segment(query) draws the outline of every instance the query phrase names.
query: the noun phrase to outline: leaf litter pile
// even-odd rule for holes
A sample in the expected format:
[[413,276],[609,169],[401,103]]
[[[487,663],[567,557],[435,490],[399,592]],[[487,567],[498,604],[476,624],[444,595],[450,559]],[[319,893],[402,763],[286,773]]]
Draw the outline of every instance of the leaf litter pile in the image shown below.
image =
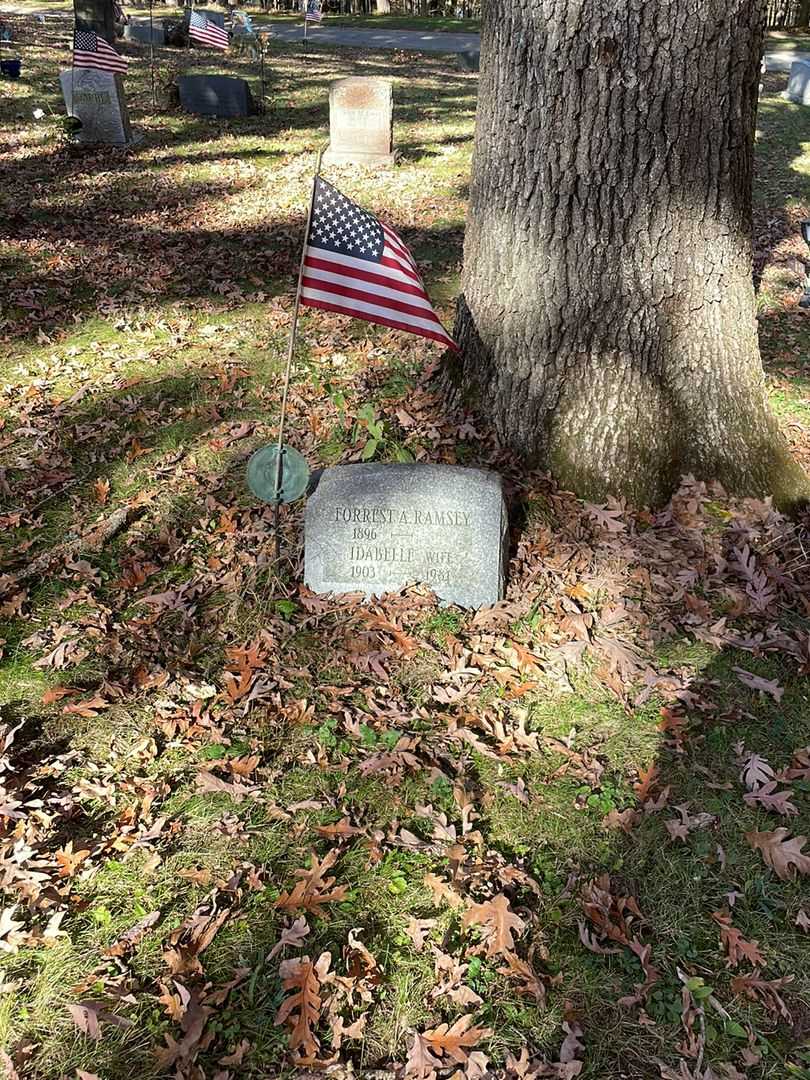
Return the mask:
[[[109,154],[77,159],[19,125],[12,218],[21,284],[2,316],[11,348],[0,386],[0,612],[0,1063],[9,1077],[210,1077],[382,1074],[423,1080],[652,1077],[705,1080],[809,1075],[810,739],[806,677],[810,670],[808,532],[760,501],[736,501],[690,477],[660,512],[580,502],[508,456],[479,419],[448,406],[433,346],[321,313],[304,318],[289,439],[316,466],[365,460],[438,462],[495,468],[507,479],[512,523],[508,597],[477,614],[441,606],[419,586],[370,602],[312,595],[302,584],[302,505],[282,511],[282,563],[275,564],[271,511],[248,495],[243,472],[250,451],[272,440],[305,173],[288,113],[265,141],[272,169],[249,163],[262,128],[192,130],[186,164],[162,159],[173,113],[154,119],[141,160]],[[423,259],[434,291],[455,289],[469,144],[419,157],[379,180],[343,178],[355,195],[383,206]],[[114,264],[96,265],[59,209],[77,175],[102,203],[125,188],[144,208],[120,215],[120,256],[107,296],[88,292]],[[199,244],[168,182],[178,179],[198,199],[199,149],[211,147],[232,184],[207,210],[205,246]],[[399,76],[424,79],[422,108],[475,84],[433,60],[397,59]],[[287,183],[287,218],[251,233],[239,259],[239,214],[262,214],[278,182]],[[471,102],[463,112],[412,123],[416,143],[437,123],[452,148],[454,123],[470,134]],[[310,61],[324,77],[364,69],[325,53]],[[279,49],[276,66],[293,95],[296,54]],[[149,214],[161,215],[168,237],[158,260]],[[194,267],[211,278],[190,305]],[[57,181],[37,188],[47,164]]]

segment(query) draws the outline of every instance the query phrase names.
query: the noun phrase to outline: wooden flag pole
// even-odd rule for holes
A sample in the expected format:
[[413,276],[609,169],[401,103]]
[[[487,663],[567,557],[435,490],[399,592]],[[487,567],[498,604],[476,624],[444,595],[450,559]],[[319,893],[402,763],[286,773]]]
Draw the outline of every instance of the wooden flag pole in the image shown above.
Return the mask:
[[326,148],[326,143],[318,149],[314,178],[308,211],[301,256],[297,286],[287,353],[278,431],[274,494],[274,521],[276,560],[280,559],[279,507],[282,484],[283,439],[290,380],[295,348],[305,259],[316,192],[323,154]]

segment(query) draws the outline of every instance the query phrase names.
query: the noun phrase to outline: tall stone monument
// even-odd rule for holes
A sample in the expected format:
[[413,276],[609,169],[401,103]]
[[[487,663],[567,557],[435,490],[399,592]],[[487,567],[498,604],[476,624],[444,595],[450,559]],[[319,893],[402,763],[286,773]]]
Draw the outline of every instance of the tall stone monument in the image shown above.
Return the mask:
[[134,141],[120,75],[88,68],[73,68],[61,72],[59,77],[68,115],[77,116],[82,125],[76,136],[78,142],[88,145],[102,144],[124,146]]
[[377,166],[394,164],[397,156],[393,146],[393,101],[392,84],[388,79],[373,77],[349,77],[333,82],[330,87],[330,144],[323,160],[328,164],[360,164]]
[[501,479],[496,473],[453,466],[418,464],[359,464],[326,469],[308,500],[305,513],[305,582],[315,593],[363,593],[367,597],[397,590],[410,583],[425,583],[443,600],[470,609],[492,604],[504,595],[508,520]]

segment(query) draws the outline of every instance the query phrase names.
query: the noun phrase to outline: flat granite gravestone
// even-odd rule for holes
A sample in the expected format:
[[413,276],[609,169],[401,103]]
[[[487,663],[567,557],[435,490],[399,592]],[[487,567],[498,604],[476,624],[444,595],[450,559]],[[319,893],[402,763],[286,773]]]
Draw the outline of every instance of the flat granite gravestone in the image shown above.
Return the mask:
[[387,79],[372,77],[350,77],[334,81],[330,86],[330,143],[323,160],[328,164],[392,165],[397,156],[393,148],[393,133],[392,124],[393,102],[392,83]]
[[81,120],[82,126],[76,137],[78,143],[91,145],[102,144],[126,146],[133,142],[133,137],[120,76],[111,73],[88,68],[73,68],[60,73],[59,77],[68,115],[76,116]]
[[178,81],[181,108],[187,112],[199,115],[223,118],[244,117],[254,114],[253,101],[249,86],[245,80],[221,75],[195,75],[193,76],[179,76]]
[[165,30],[162,23],[153,23],[151,27],[148,21],[131,21],[124,26],[123,36],[124,40],[147,44],[152,43],[157,46],[165,46]]
[[362,592],[367,597],[397,590],[412,582],[425,583],[443,600],[469,609],[496,603],[504,594],[508,519],[500,475],[482,470],[454,466],[419,464],[359,464],[325,469],[307,504],[305,514],[305,584],[316,593]]
[[805,105],[810,105],[810,60],[796,60],[791,65],[788,86],[784,96],[787,100]]

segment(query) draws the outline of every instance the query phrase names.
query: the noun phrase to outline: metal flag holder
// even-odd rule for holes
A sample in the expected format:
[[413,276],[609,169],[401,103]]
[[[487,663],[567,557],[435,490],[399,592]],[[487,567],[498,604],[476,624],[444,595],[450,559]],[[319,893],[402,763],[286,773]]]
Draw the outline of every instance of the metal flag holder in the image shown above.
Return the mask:
[[294,357],[305,259],[318,179],[323,155],[327,145],[323,145],[318,151],[307,217],[285,366],[277,439],[275,444],[264,447],[254,453],[248,462],[247,478],[250,489],[259,499],[274,505],[274,528],[276,561],[280,558],[279,508],[281,504],[294,502],[305,493],[309,482],[309,468],[304,457],[297,451],[283,443],[290,382]]
[[260,69],[260,109],[261,115],[266,115],[266,89],[265,66],[265,56],[266,42],[258,31],[255,31],[259,49]]
[[151,89],[152,105],[154,111],[157,105],[156,98],[155,69],[154,40],[153,17],[153,0],[149,0],[149,25],[150,47],[150,69]]

